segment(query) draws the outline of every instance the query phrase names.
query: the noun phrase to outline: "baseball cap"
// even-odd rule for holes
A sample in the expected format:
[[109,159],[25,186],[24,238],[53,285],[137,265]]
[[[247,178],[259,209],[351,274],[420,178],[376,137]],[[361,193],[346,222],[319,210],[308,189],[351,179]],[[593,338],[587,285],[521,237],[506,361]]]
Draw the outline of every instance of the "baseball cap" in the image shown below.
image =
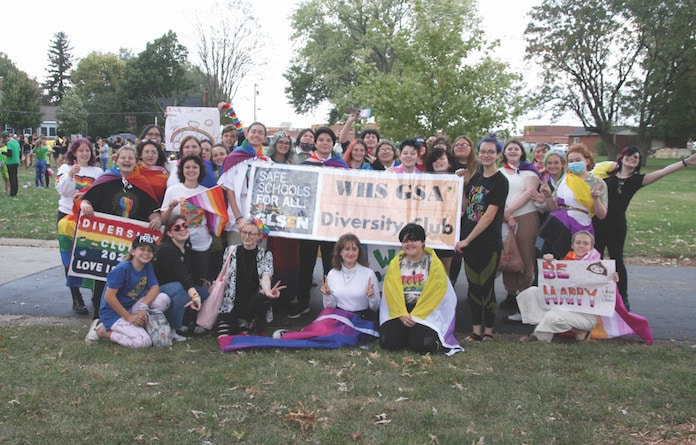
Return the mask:
[[148,234],[144,235],[140,235],[135,238],[132,243],[131,248],[134,249],[142,245],[149,245],[155,251],[157,246],[156,241],[154,237]]
[[2,131],[2,133],[0,135],[1,137],[5,137],[10,134],[9,133],[8,131],[7,131]]

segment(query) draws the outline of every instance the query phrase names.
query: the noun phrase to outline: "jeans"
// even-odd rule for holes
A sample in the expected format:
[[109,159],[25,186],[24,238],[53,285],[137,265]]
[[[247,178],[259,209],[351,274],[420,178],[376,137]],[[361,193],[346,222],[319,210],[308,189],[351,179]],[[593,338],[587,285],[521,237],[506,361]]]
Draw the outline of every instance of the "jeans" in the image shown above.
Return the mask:
[[47,188],[48,186],[48,181],[46,177],[47,165],[45,160],[37,160],[35,164],[35,187],[44,187],[44,183]]
[[[168,295],[171,301],[169,308],[164,312],[172,330],[176,330],[181,328],[186,310],[185,304],[186,306],[191,300],[186,289],[185,290],[180,282],[170,282],[160,286],[160,292]],[[201,297],[202,303],[208,296],[208,289],[203,287],[195,287]]]

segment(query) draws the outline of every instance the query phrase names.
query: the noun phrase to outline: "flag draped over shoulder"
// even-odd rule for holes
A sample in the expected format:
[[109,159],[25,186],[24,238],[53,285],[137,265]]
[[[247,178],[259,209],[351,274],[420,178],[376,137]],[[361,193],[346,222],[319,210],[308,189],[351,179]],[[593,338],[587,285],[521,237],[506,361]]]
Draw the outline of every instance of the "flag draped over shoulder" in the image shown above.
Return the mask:
[[269,159],[263,155],[262,146],[256,149],[245,139],[243,143],[237,148],[232,151],[224,160],[223,164],[220,169],[219,175],[222,176],[222,174],[239,163],[249,159],[258,158],[264,160]]
[[299,332],[288,332],[278,339],[261,336],[239,335],[218,337],[218,342],[223,352],[227,352],[241,349],[254,348],[307,348],[332,349],[347,346],[353,346],[367,341],[376,339],[379,335],[375,322],[365,320],[355,313],[333,308],[326,308],[319,315],[316,320]]
[[[432,256],[430,270],[422,292],[415,306],[410,314],[416,322],[432,329],[436,332],[443,347],[449,349],[448,355],[464,351],[454,336],[456,314],[457,296],[442,263],[433,249],[426,247],[425,250]],[[389,320],[404,315],[409,315],[406,308],[400,266],[400,258],[406,254],[401,250],[389,264],[384,283],[384,295],[380,304],[380,325]]]
[[205,211],[208,229],[217,236],[221,235],[223,230],[229,219],[227,212],[227,204],[224,191],[221,186],[218,185],[190,197],[186,199],[186,201]]

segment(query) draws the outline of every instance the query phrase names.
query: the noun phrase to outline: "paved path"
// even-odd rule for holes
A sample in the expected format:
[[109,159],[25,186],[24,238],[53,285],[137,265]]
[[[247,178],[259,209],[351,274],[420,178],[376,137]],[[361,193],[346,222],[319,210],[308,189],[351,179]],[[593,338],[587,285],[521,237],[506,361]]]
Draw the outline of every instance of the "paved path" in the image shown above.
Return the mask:
[[[56,242],[9,239],[0,239],[0,314],[65,317],[85,320],[85,326],[91,317],[75,315],[71,309],[71,299],[69,291],[64,285],[64,275]],[[641,266],[629,266],[629,294],[633,311],[648,318],[655,338],[663,340],[696,340],[696,268]],[[502,333],[526,333],[531,331],[530,326],[510,325],[503,323],[503,317],[498,315],[495,331]],[[308,323],[321,307],[321,298],[318,288],[314,286],[311,305],[314,311],[298,320],[301,325]],[[466,281],[463,272],[455,287],[465,309]],[[459,330],[465,333],[470,325],[466,310],[462,310],[463,316],[458,321]],[[504,299],[505,293],[500,277],[496,284],[498,302]],[[322,275],[320,261],[316,261],[315,278],[318,282]],[[83,291],[89,307],[90,291]]]

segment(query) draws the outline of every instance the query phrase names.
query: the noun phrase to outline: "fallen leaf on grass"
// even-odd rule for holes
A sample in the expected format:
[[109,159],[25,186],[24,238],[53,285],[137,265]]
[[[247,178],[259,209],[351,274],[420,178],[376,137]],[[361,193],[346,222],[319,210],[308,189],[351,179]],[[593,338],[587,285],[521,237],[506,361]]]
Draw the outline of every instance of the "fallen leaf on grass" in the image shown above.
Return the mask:
[[317,410],[312,411],[304,407],[304,405],[300,402],[298,402],[297,405],[284,416],[285,420],[297,423],[302,431],[307,431],[312,430],[316,427],[317,419]]
[[374,416],[375,419],[373,423],[376,425],[383,425],[391,423],[391,420],[387,418],[387,417],[386,413],[382,413]]
[[161,384],[158,382],[147,382],[146,381],[145,386],[157,386]]
[[363,434],[360,432],[356,432],[352,433],[352,439],[355,441],[359,441],[363,439]]
[[399,402],[408,400],[408,397],[400,397],[396,399],[395,402]]
[[20,404],[20,403],[17,399],[13,399],[9,401],[8,404],[12,405],[16,405],[15,406]]
[[201,411],[194,410],[190,410],[191,414],[193,415],[195,419],[199,419],[201,416],[205,415],[205,412]]

